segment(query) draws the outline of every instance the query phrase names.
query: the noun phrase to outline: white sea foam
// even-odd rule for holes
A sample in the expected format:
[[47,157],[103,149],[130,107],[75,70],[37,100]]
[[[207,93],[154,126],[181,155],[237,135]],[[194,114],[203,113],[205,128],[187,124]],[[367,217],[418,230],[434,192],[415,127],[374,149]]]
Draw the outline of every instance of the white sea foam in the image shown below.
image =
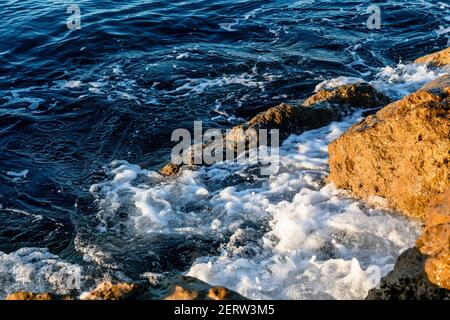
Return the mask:
[[20,291],[43,292],[52,292],[60,294],[66,294],[75,289],[79,289],[81,282],[81,267],[64,261],[57,256],[49,253],[48,249],[42,248],[22,248],[14,252],[6,254],[0,251],[0,299],[4,298],[7,294]]
[[161,232],[168,233],[226,234],[231,235],[228,242],[223,244],[220,256],[204,257],[197,260],[187,274],[215,285],[224,285],[250,298],[274,298],[291,299],[324,298],[342,299],[363,298],[379,279],[389,271],[401,251],[413,245],[419,230],[418,225],[399,216],[390,215],[380,210],[368,208],[362,203],[347,197],[330,185],[323,185],[328,171],[327,145],[360,117],[356,115],[342,122],[332,124],[323,128],[306,132],[298,136],[292,135],[284,142],[280,150],[281,166],[279,173],[268,178],[255,175],[250,166],[242,163],[223,162],[197,171],[184,170],[179,177],[167,180],[157,174],[123,162],[113,163],[112,180],[92,187],[91,191],[99,200],[101,217],[114,215],[114,208],[127,204],[130,213],[129,227],[137,233]]
[[[367,82],[372,85],[377,89],[394,99],[399,99],[406,95],[415,91],[428,82],[448,73],[448,71],[439,68],[431,67],[425,64],[405,63],[400,63],[395,66],[387,66],[380,69],[378,73],[374,75],[373,80]],[[330,90],[346,84],[362,83],[367,81],[357,77],[351,77],[341,76],[339,77],[326,80],[319,83],[315,88],[315,92],[322,90]]]
[[243,73],[239,75],[224,76],[219,78],[211,79],[206,79],[202,78],[198,79],[188,79],[188,81],[170,93],[187,92],[183,94],[184,97],[193,93],[198,94],[205,92],[207,89],[215,87],[221,87],[231,85],[241,85],[247,87],[256,87],[264,91],[264,81],[256,81],[254,78],[254,74],[247,73]]

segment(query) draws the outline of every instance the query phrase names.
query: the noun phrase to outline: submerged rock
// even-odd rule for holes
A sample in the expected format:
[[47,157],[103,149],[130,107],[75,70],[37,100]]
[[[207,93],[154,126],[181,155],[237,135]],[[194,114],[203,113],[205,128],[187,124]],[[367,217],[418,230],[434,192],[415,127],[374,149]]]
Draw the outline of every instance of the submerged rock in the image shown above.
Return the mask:
[[351,190],[355,195],[365,198],[373,195],[385,197],[393,208],[399,210],[412,217],[424,219],[426,209],[431,200],[450,189],[450,76],[446,75],[436,80],[410,95],[385,107],[352,127],[339,138],[329,145],[330,176],[329,181],[335,183],[337,187]]
[[424,269],[425,262],[427,257],[420,252],[417,248],[411,248],[402,253],[399,257],[392,272],[381,280],[380,287],[370,290],[366,298],[368,300],[435,300],[450,299],[450,291],[439,287],[429,281]]

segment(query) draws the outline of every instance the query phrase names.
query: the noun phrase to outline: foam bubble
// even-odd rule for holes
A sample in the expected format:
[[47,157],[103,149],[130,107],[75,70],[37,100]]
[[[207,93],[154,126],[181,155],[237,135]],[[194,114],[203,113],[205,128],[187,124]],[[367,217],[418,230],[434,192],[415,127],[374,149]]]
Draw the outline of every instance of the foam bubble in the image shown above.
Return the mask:
[[43,292],[53,292],[59,294],[66,294],[73,290],[79,290],[81,282],[81,267],[64,261],[57,256],[51,253],[45,248],[22,248],[14,252],[7,254],[0,252],[0,299],[4,298],[7,294],[20,291]]
[[399,99],[402,97],[415,91],[425,84],[448,73],[445,70],[431,67],[425,64],[406,64],[400,63],[394,67],[388,66],[381,69],[379,73],[375,75],[374,80],[370,82],[374,87],[395,99]]

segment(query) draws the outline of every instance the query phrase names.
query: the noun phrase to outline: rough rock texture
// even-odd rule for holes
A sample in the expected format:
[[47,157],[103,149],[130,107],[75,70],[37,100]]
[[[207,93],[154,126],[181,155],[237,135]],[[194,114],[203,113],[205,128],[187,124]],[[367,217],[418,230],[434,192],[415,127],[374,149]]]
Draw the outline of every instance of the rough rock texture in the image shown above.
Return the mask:
[[299,106],[293,106],[283,103],[257,115],[244,124],[234,127],[226,137],[227,140],[238,142],[242,139],[241,135],[237,133],[241,130],[247,131],[245,130],[253,129],[257,130],[262,129],[278,129],[280,134],[280,139],[283,140],[291,134],[298,134],[305,131],[321,127],[326,125],[333,121],[337,121],[341,119],[342,115],[336,107],[336,109],[331,107],[312,108]]
[[399,257],[396,263],[393,271],[383,278],[380,284],[380,288],[370,290],[366,299],[369,300],[388,300],[392,299],[399,300],[435,300],[450,299],[450,291],[439,287],[429,281],[424,271],[424,267],[427,257],[421,253],[417,248],[411,248],[402,253]]
[[440,67],[447,65],[450,65],[450,47],[443,50],[424,56],[419,58],[415,60],[415,63],[426,63],[433,66]]
[[431,200],[450,189],[450,76],[445,76],[440,78],[401,100],[392,103],[350,128],[346,133],[329,145],[330,169],[329,181],[333,182],[340,188],[349,189],[356,195],[363,198],[374,195],[386,197],[393,208],[401,211],[410,216],[424,219],[426,209]]
[[140,286],[134,284],[122,283],[117,283],[115,284],[110,281],[106,281],[101,283],[93,290],[81,296],[81,300],[123,300],[136,298],[140,294],[143,292]]
[[70,300],[73,299],[69,296],[62,296],[50,293],[43,293],[21,292],[17,292],[15,293],[10,294],[4,299],[7,300]]
[[450,290],[450,189],[447,192],[434,199],[429,206],[425,221],[426,225],[425,229],[417,241],[416,245],[422,254],[429,256],[426,261],[425,266],[425,271],[430,281],[439,286]]
[[318,103],[326,103],[342,105],[345,104],[355,108],[365,107],[363,108],[370,108],[383,107],[392,100],[382,93],[379,92],[370,85],[366,83],[357,83],[355,84],[350,84],[341,86],[333,90],[323,90],[318,92],[304,101],[302,106],[311,106]]
[[171,176],[176,174],[180,171],[181,167],[181,166],[171,162],[168,163],[158,171],[161,175],[166,176]]
[[183,283],[174,286],[169,292],[167,296],[162,299],[167,300],[247,300],[242,296],[235,292],[231,291],[224,287],[218,286],[211,286],[194,278],[187,277],[183,277],[184,279]]

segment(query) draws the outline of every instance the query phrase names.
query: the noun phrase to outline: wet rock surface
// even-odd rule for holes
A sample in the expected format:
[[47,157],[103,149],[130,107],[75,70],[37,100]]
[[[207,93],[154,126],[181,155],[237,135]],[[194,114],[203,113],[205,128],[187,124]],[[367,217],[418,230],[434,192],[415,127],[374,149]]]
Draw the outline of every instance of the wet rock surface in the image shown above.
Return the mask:
[[330,167],[329,181],[335,183],[337,187],[350,190],[359,197],[365,198],[373,195],[385,197],[393,208],[403,212],[411,217],[424,219],[426,209],[431,199],[450,189],[450,103],[450,76],[447,75],[436,80],[410,95],[389,105],[350,128],[346,133],[329,145]]

